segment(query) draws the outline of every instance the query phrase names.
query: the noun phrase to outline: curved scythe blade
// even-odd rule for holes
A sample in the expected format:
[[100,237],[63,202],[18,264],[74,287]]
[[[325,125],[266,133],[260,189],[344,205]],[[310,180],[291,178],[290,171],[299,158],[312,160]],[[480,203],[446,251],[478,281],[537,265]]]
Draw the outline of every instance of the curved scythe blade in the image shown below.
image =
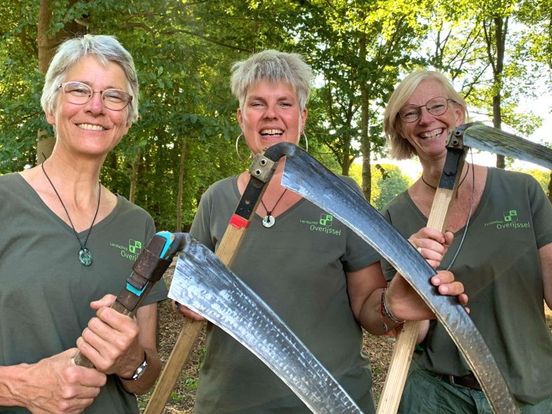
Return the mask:
[[[288,149],[282,182],[283,186],[297,193],[336,217],[372,246],[400,272],[433,311],[463,354],[482,387],[495,413],[519,413],[518,408],[496,363],[486,344],[468,314],[455,298],[439,295],[429,281],[435,272],[424,259],[398,231],[354,189],[337,177],[299,147],[294,147],[293,151]],[[293,144],[283,143],[278,145],[292,146]]]
[[464,128],[463,135],[463,141],[466,146],[493,153],[531,162],[552,170],[552,149],[498,129],[477,122],[464,125],[458,128]]
[[306,347],[289,329],[281,319],[246,285],[234,274],[206,247],[186,235],[187,239],[182,253],[178,259],[168,296],[202,315],[232,336],[265,363],[307,406],[313,413],[328,414],[362,414],[361,410],[339,384]]

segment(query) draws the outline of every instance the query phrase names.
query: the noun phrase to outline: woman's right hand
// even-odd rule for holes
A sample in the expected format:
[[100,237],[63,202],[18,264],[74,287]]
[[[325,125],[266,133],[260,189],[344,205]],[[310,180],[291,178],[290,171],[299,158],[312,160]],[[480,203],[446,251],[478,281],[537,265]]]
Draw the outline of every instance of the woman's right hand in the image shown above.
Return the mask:
[[428,262],[433,268],[437,268],[440,264],[443,258],[447,252],[449,247],[452,243],[455,235],[449,231],[442,232],[433,228],[423,227],[417,232],[410,236],[409,241]]
[[173,306],[173,309],[185,317],[196,321],[202,321],[206,320],[204,317],[197,313],[191,310],[187,307],[175,301],[172,302]]
[[14,401],[19,401],[34,414],[58,413],[69,414],[81,413],[92,403],[106,382],[106,375],[94,369],[76,366],[73,359],[77,352],[77,348],[73,348],[48,358],[43,359],[32,365],[27,365],[20,377],[21,381],[13,383]]

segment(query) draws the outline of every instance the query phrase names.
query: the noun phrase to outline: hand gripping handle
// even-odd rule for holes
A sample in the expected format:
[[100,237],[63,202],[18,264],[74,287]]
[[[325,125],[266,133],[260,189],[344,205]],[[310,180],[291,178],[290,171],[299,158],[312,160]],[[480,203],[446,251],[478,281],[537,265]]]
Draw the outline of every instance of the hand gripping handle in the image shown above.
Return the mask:
[[[130,316],[134,315],[138,308],[153,286],[163,275],[166,270],[171,263],[175,254],[182,249],[183,237],[183,233],[172,233],[163,231],[155,234],[148,244],[142,251],[137,258],[133,266],[133,270],[126,281],[125,287],[119,294],[111,307],[120,313]],[[93,364],[84,356],[79,351],[73,359],[76,365],[92,368]]]

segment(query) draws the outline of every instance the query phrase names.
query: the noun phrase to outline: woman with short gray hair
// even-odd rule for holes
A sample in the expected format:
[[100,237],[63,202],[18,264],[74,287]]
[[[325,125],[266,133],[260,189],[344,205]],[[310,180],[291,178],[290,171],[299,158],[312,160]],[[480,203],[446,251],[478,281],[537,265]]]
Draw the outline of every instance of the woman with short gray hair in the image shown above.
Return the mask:
[[310,66],[305,63],[301,55],[294,53],[287,53],[274,50],[266,50],[253,55],[249,59],[237,62],[232,66],[231,87],[232,92],[238,100],[240,108],[243,109],[248,87],[260,81],[264,80],[275,83],[283,81],[290,85],[297,95],[298,104],[301,111],[305,109],[310,93],[310,87],[313,76]]
[[[0,412],[20,413],[29,412],[98,413],[139,413],[135,394],[145,393],[154,383],[160,371],[160,363],[156,347],[157,303],[166,297],[166,289],[162,282],[155,286],[133,318],[119,313],[110,307],[118,293],[123,289],[137,255],[155,233],[154,222],[148,213],[103,186],[100,181],[101,168],[107,155],[122,139],[138,116],[138,82],[132,57],[113,36],[86,35],[62,42],[48,69],[41,101],[47,120],[53,127],[56,140],[52,153],[43,163],[27,170],[0,176],[0,199],[10,201],[0,203],[0,219],[4,224],[0,241],[0,349]],[[95,368],[76,366],[73,359],[78,350]]]
[[[301,196],[285,189],[281,184],[284,162],[282,158],[264,192],[250,223],[232,270],[269,304],[335,377],[366,414],[374,412],[369,363],[361,354],[362,326],[374,334],[383,334],[402,324],[399,318],[431,317],[431,313],[401,276],[387,290],[378,260],[380,256],[347,227]],[[299,55],[269,50],[254,54],[233,66],[231,88],[239,103],[236,116],[250,153],[257,154],[280,142],[298,143],[304,131],[312,71]],[[200,375],[195,408],[195,413],[308,413],[308,409],[261,361],[217,327],[209,326],[207,333],[207,347]],[[236,206],[250,179],[249,171],[213,184],[202,197],[190,233],[213,251],[217,248]],[[402,310],[390,319],[379,310],[382,297]],[[457,295],[462,292],[461,285],[452,283],[451,273],[442,273],[439,280],[450,288],[449,294]],[[202,318],[183,306],[178,309],[184,316],[196,319]],[[373,277],[366,277],[371,269],[375,272]]]

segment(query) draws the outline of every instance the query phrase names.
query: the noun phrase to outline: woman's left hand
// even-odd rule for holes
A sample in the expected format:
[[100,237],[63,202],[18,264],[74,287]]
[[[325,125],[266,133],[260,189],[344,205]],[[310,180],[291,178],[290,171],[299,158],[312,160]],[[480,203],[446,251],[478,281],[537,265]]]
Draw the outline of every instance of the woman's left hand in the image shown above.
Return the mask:
[[427,261],[433,268],[437,268],[440,265],[443,258],[447,252],[449,247],[452,243],[455,235],[449,231],[442,232],[438,230],[428,227],[424,227],[409,237],[409,241]]
[[[391,311],[398,319],[407,320],[415,320],[434,319],[435,316],[422,299],[401,275],[397,274],[393,279],[389,285],[386,294],[387,303]],[[459,281],[455,280],[453,273],[445,270],[440,270],[436,275],[431,278],[432,285],[436,287],[439,293],[446,296],[456,296],[461,305],[466,306],[468,302],[468,297],[464,290],[464,285]]]
[[139,329],[136,319],[120,313],[110,307],[116,299],[114,295],[108,294],[99,300],[91,302],[91,308],[96,310],[96,316],[91,319],[77,342],[77,346],[82,354],[90,360],[98,370],[107,374],[115,374],[123,378],[130,378],[138,366],[144,361],[145,351],[139,341]]

